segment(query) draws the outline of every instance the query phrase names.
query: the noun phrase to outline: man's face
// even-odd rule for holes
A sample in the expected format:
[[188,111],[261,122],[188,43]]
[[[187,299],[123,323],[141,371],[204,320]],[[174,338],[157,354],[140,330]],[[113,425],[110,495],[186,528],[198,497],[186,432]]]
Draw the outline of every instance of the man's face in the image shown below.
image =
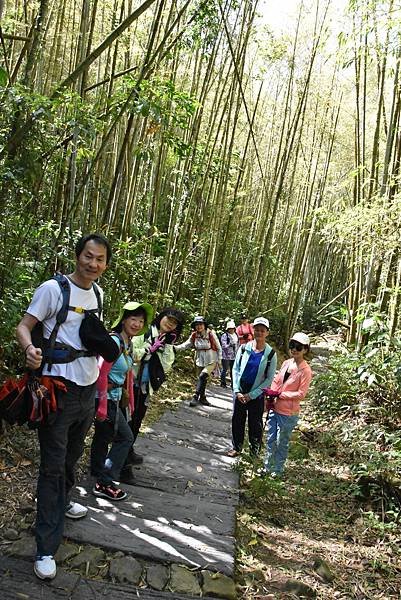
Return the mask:
[[82,278],[90,281],[94,281],[100,277],[103,274],[107,267],[107,250],[105,246],[96,242],[93,240],[89,240],[85,245],[80,255],[76,259],[76,271]]

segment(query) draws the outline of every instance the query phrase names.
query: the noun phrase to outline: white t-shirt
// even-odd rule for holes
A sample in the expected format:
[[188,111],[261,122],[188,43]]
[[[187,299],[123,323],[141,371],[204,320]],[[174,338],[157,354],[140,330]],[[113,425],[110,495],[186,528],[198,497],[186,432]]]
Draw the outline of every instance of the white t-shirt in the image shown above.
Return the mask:
[[[56,316],[62,305],[62,293],[58,282],[53,279],[45,282],[36,289],[31,302],[26,312],[33,316],[43,323],[43,333],[45,338],[49,338],[56,323]],[[51,375],[55,377],[62,377],[79,385],[84,386],[94,383],[98,377],[97,357],[81,357],[69,363],[62,364],[54,363],[49,372],[47,364],[43,370],[43,375]],[[84,315],[73,311],[68,311],[66,321],[60,325],[55,341],[67,344],[78,350],[85,349],[79,336],[79,329]],[[88,290],[81,288],[69,280],[70,286],[70,296],[69,305],[89,309],[98,309],[97,299],[92,287]],[[103,300],[103,291],[98,287]]]

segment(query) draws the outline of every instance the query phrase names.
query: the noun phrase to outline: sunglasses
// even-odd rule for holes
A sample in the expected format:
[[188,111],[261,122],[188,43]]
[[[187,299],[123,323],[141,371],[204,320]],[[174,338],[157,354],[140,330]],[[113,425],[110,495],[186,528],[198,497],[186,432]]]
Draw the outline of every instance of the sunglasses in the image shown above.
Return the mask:
[[290,349],[294,349],[299,352],[303,350],[306,347],[298,342],[294,341],[290,341],[289,346]]

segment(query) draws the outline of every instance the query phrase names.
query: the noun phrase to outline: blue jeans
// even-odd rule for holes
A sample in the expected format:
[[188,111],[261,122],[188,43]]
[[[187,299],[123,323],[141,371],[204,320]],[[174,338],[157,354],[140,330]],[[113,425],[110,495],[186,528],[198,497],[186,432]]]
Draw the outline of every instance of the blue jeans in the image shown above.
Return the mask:
[[283,472],[285,462],[287,458],[291,434],[299,419],[299,415],[286,416],[271,410],[269,414],[267,437],[267,446],[264,463],[265,463],[265,469],[269,472],[275,472],[279,474]]

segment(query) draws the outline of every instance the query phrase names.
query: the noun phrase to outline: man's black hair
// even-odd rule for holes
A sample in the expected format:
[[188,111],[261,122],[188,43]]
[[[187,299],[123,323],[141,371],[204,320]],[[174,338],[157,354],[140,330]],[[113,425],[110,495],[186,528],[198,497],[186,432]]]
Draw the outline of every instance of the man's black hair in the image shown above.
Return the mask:
[[139,307],[134,310],[124,310],[121,320],[115,328],[114,326],[114,331],[117,333],[121,333],[123,325],[123,321],[129,317],[132,316],[140,316],[144,318],[145,324],[146,326],[147,324],[147,315],[145,310],[143,307]]
[[177,336],[176,340],[178,340],[182,332],[185,322],[185,318],[183,313],[177,309],[170,307],[165,307],[157,316],[153,321],[151,325],[155,325],[159,329],[162,318],[166,316],[171,317],[177,321],[177,325],[174,331]]
[[92,233],[84,236],[80,238],[77,242],[75,246],[75,254],[78,259],[84,248],[87,242],[92,241],[105,247],[106,249],[106,263],[109,264],[111,260],[112,256],[112,250],[109,242],[106,237],[101,234],[96,233]]

